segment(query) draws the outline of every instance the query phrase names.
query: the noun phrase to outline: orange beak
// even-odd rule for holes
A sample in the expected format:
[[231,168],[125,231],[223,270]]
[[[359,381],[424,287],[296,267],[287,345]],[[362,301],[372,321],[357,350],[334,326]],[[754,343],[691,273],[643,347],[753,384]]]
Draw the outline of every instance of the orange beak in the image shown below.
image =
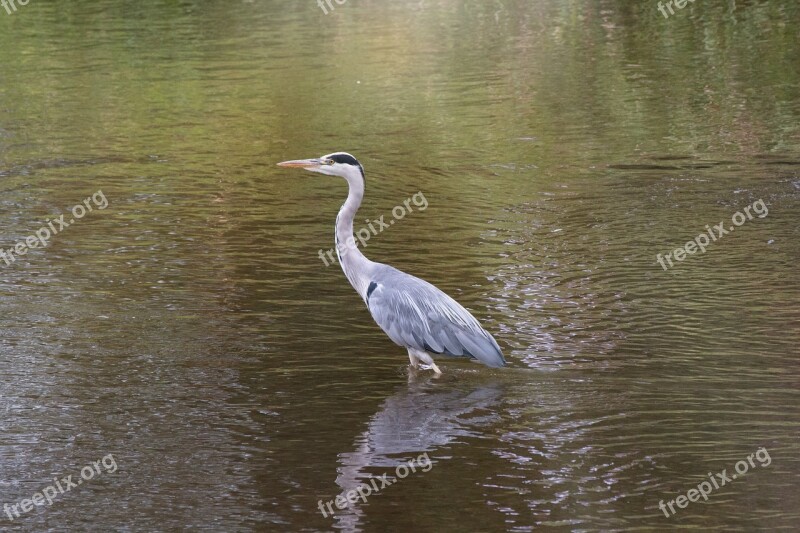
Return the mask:
[[322,166],[320,159],[306,159],[304,160],[294,160],[282,162],[277,164],[277,166],[291,168],[301,168],[305,169],[314,168],[318,168]]

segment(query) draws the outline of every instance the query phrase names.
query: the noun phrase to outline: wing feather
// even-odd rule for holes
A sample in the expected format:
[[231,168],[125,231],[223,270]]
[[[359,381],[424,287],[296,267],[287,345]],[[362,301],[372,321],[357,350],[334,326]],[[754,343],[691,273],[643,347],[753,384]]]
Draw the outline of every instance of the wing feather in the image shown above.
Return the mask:
[[501,351],[493,336],[483,329],[478,322],[467,310],[446,294],[431,284],[386,265],[382,265],[373,273],[370,285],[370,293],[365,300],[374,320],[392,340],[399,345],[438,354],[476,358],[491,367],[505,366],[505,361]]

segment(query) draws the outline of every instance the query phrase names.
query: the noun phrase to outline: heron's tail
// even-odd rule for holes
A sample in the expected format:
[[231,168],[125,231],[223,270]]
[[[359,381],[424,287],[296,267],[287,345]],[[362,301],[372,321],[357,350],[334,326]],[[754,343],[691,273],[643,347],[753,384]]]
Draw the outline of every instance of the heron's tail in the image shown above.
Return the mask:
[[503,367],[507,365],[501,350],[499,346],[491,334],[484,330],[479,334],[457,333],[456,335],[463,348],[463,355],[477,359],[487,366],[493,368]]

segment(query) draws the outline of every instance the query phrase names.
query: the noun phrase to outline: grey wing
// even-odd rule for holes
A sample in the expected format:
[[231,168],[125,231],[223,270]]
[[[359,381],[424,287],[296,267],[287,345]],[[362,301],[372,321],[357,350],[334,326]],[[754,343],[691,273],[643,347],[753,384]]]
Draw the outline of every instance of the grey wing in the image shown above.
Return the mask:
[[490,367],[500,367],[506,364],[501,351],[496,341],[467,310],[446,294],[431,284],[386,265],[381,265],[380,269],[374,273],[366,294],[365,301],[375,321],[396,344],[438,354],[476,358]]

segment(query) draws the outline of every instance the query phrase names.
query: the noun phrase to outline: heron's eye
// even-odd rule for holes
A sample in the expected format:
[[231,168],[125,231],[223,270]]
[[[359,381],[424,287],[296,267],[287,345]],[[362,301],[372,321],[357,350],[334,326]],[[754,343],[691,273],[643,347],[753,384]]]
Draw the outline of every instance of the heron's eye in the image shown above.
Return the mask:
[[334,161],[330,159],[326,160],[324,162],[325,165],[333,165],[334,163]]

